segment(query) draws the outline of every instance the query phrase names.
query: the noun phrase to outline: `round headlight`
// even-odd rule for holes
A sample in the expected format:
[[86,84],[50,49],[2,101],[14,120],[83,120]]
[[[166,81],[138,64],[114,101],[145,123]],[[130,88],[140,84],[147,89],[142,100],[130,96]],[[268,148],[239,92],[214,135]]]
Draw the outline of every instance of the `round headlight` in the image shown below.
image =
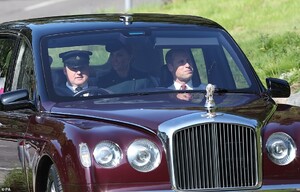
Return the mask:
[[281,132],[276,132],[278,133],[273,133],[268,139],[266,143],[266,147],[268,152],[268,155],[271,161],[278,165],[286,165],[293,161],[295,159],[296,155],[296,151],[297,149],[294,141],[290,136],[285,133]]
[[152,142],[146,139],[141,139],[133,142],[129,147],[127,153],[127,157],[129,162],[132,167],[138,171],[143,172],[148,172],[153,170],[158,167],[161,161],[161,157],[160,152],[157,146]]
[[95,160],[99,165],[105,168],[113,168],[118,166],[119,165],[122,158],[122,154],[121,150],[117,144],[113,142],[109,141],[103,141],[96,146],[93,153]]

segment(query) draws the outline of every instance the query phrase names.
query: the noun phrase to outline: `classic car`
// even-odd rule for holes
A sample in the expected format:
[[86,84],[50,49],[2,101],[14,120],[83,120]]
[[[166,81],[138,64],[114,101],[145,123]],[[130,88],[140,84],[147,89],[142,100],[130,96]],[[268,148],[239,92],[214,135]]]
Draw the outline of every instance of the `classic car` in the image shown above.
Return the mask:
[[[157,14],[93,14],[89,15],[59,16],[7,22],[0,24],[0,65],[1,77],[4,82],[4,91],[0,96],[0,191],[122,191],[294,191],[300,190],[300,153],[298,149],[300,145],[300,107],[276,103],[273,98],[290,97],[290,87],[287,81],[270,77],[265,82],[261,82],[254,69],[238,45],[224,28],[215,22],[198,16]],[[189,59],[181,62],[189,64],[190,81],[197,86],[185,90],[170,88],[174,82],[174,73],[167,58],[169,50],[184,50]],[[66,63],[82,61],[88,61],[88,68],[84,68],[88,76],[88,88],[73,94],[68,94],[60,91],[60,87],[70,84],[67,78]],[[114,50],[119,45],[130,47],[130,67],[136,71],[137,76],[115,80],[115,75],[106,75],[116,68],[113,64]],[[105,86],[101,83],[109,82],[113,83]],[[76,72],[84,69],[79,66]],[[74,52],[83,54],[74,56]]]

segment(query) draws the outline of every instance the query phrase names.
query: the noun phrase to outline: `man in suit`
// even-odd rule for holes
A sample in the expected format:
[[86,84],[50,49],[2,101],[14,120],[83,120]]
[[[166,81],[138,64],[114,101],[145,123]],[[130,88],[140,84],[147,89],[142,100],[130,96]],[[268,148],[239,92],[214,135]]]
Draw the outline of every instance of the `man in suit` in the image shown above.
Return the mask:
[[[173,84],[167,88],[177,90],[187,90],[200,89],[205,90],[205,85],[201,84],[196,86],[192,79],[194,69],[192,64],[192,60],[188,51],[189,50],[181,49],[172,49],[167,52],[166,56],[166,60],[168,69],[172,75],[173,79]],[[191,98],[191,94],[189,93],[182,93],[184,94],[179,94],[178,93],[177,98],[184,100],[190,100]]]
[[168,69],[172,75],[173,79],[173,84],[167,88],[178,90],[186,90],[201,89],[205,90],[205,85],[202,84],[198,85],[194,85],[197,83],[192,81],[192,78],[194,70],[192,62],[192,60],[188,51],[189,50],[181,49],[172,49],[167,52],[166,56],[166,60]]
[[[63,95],[72,96],[77,93],[88,88],[89,87],[88,83],[89,75],[89,63],[90,55],[92,55],[92,52],[88,51],[80,50],[73,50],[71,51],[64,52],[59,54],[59,57],[63,59],[62,60],[64,64],[64,68],[63,70],[67,80],[65,84],[59,87],[58,90],[59,94]],[[82,96],[86,96],[88,95],[84,95]]]

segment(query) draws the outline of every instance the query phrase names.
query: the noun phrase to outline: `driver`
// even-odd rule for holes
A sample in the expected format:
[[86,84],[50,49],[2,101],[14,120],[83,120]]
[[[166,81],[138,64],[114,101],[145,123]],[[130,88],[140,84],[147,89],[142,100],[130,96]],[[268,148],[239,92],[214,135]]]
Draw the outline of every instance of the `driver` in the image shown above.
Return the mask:
[[[63,59],[62,60],[64,64],[64,70],[63,70],[67,80],[65,84],[60,87],[59,86],[59,91],[63,94],[72,96],[77,93],[88,88],[89,87],[88,83],[89,75],[89,63],[90,55],[92,55],[92,52],[88,51],[80,50],[73,50],[71,51],[64,52],[59,54],[59,57]],[[89,96],[84,94],[83,96]]]

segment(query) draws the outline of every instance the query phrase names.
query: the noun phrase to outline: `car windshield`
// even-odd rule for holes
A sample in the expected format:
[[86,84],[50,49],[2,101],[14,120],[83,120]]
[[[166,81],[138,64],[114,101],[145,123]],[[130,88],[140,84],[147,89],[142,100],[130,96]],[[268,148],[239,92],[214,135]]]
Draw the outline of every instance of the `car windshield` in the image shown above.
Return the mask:
[[[195,28],[187,29],[174,28],[152,29],[149,28],[145,29],[134,29],[70,33],[47,36],[42,39],[42,55],[46,80],[46,85],[50,95],[57,97],[69,97],[67,98],[97,96],[102,97],[127,94],[146,94],[176,91],[175,79],[183,80],[179,78],[189,78],[189,86],[194,88],[190,91],[205,91],[206,84],[212,84],[221,90],[236,92],[258,92],[253,73],[246,60],[226,32],[218,29]],[[191,75],[187,77],[177,77],[176,74],[180,76],[180,72],[176,71],[176,66],[187,65],[185,73]],[[172,50],[174,54],[167,54]],[[174,65],[169,65],[172,61]],[[175,56],[176,52],[179,56]]]

